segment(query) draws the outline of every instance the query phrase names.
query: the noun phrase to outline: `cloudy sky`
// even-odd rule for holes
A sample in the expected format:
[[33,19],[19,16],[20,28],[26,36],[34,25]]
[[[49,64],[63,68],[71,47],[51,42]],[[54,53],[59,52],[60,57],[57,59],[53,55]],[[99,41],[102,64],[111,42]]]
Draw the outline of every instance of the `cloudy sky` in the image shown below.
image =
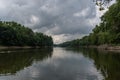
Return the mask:
[[90,33],[96,24],[100,21],[99,19],[100,15],[104,12],[100,12],[93,2],[91,1],[93,0],[0,0],[0,18],[1,20],[10,21],[15,21],[24,25],[30,28],[35,31],[42,32],[53,37],[55,43],[60,43],[66,41],[75,39],[80,38]]

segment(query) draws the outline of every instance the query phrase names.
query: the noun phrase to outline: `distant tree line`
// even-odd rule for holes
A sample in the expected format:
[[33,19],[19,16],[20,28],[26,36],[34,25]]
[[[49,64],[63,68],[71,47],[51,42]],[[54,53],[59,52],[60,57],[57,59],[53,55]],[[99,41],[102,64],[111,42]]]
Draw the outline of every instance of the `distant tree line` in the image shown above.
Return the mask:
[[15,22],[12,22],[0,21],[0,45],[3,46],[42,46],[40,47],[45,46],[51,46],[53,45],[53,41],[51,36],[44,35],[43,33],[34,32],[29,28],[25,27],[22,25]]
[[110,6],[108,11],[101,17],[101,23],[94,28],[92,33],[89,34],[89,36],[86,36],[81,39],[79,39],[71,41],[65,42],[59,45],[62,46],[81,46],[96,45],[110,44],[114,44],[116,45],[120,44],[120,0],[117,0],[117,2],[111,6]]

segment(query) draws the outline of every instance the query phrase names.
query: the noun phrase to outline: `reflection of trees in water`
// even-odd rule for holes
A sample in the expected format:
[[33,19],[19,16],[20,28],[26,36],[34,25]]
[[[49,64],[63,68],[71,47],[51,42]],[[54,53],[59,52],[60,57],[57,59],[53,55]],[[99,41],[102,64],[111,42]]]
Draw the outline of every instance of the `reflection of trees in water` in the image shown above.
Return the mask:
[[30,49],[22,50],[13,50],[7,51],[9,50],[4,50],[0,51],[1,52],[6,52],[4,53],[0,53],[0,74],[9,74],[7,73],[13,74],[20,70],[25,68],[26,67],[30,66],[33,62],[34,61],[39,61],[51,56],[52,54],[52,48],[47,49],[49,48],[45,49],[36,49],[28,50]]
[[120,53],[110,52],[101,50],[93,49],[83,49],[77,48],[79,49],[72,49],[72,51],[79,52],[81,52],[84,56],[89,57],[89,58],[94,60],[94,63],[98,71],[99,70],[100,70],[102,74],[105,78],[104,80],[116,80],[120,79],[120,61],[119,63],[120,59]]

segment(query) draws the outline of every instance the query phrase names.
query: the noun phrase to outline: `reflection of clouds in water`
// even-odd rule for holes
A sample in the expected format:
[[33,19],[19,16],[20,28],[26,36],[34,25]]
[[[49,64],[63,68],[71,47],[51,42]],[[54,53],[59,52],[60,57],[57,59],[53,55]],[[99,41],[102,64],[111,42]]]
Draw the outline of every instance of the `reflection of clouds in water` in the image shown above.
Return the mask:
[[[62,49],[58,48],[55,48],[53,54],[52,58],[49,58],[41,62],[37,62],[33,63],[33,65],[19,72],[14,76],[9,76],[8,77],[9,79],[8,80],[101,80],[102,76],[99,73],[94,66],[93,61],[87,58],[86,58],[81,54],[74,53],[70,51],[66,51]],[[10,77],[12,78],[10,79],[9,77]],[[0,79],[1,80],[1,76]]]
[[[59,48],[55,48],[54,52],[52,53],[56,53],[52,55],[52,58],[58,58],[56,59],[61,58],[63,58],[68,57],[66,58],[70,57],[73,57],[72,53],[74,52],[68,51],[67,52],[63,49]],[[77,58],[79,57],[80,58],[81,57],[82,59],[83,55],[77,54],[75,54],[79,56],[73,56]],[[68,53],[70,54],[65,54]]]
[[34,77],[32,78],[37,77],[40,75],[40,71],[38,71],[38,69],[33,67],[31,71],[30,70],[31,77]]

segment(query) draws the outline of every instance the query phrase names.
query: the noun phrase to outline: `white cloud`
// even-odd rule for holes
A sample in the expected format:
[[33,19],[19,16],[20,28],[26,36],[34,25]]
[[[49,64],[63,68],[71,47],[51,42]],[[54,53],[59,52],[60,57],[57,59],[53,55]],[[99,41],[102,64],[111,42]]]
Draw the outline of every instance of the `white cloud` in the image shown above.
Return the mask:
[[75,34],[63,34],[57,35],[53,35],[54,42],[57,44],[68,41],[76,39],[81,38],[86,35],[88,34],[81,34],[77,33]]
[[39,22],[39,18],[33,15],[32,14],[30,21],[34,24],[38,23]]
[[89,7],[79,12],[72,14],[76,17],[86,17],[86,16],[90,14],[88,14],[90,9]]

